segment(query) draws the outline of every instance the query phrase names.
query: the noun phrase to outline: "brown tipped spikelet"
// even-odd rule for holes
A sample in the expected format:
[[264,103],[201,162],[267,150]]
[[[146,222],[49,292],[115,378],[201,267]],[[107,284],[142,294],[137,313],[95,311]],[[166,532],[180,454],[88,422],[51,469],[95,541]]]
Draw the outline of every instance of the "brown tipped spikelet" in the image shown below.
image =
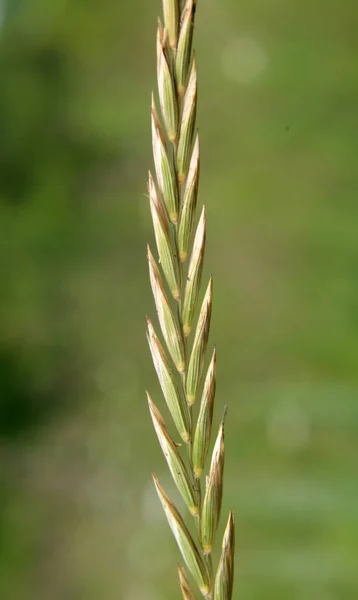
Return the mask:
[[206,350],[210,328],[212,304],[212,279],[210,279],[204,299],[201,308],[197,325],[192,349],[187,370],[186,387],[187,400],[189,405],[195,404],[196,396],[198,387],[200,383],[206,354]]
[[190,161],[192,149],[195,127],[197,103],[197,81],[196,62],[194,57],[192,64],[188,86],[184,96],[182,117],[179,136],[179,140],[177,154],[177,164],[178,180],[180,184],[184,183],[186,179]]
[[183,372],[185,368],[185,358],[183,336],[179,325],[170,306],[168,298],[165,292],[164,285],[160,272],[148,245],[147,252],[151,285],[160,325],[169,352],[178,371]]
[[234,564],[235,542],[235,537],[234,516],[232,511],[229,516],[223,539],[221,556],[216,574],[214,590],[215,590],[215,600],[231,600],[232,596],[234,576]]
[[179,391],[179,387],[165,352],[159,340],[156,335],[151,321],[147,318],[147,338],[151,353],[153,362],[163,394],[177,430],[184,442],[188,443],[191,439],[191,420],[190,413],[182,392]]
[[209,554],[212,550],[218,524],[220,516],[222,500],[223,484],[224,456],[224,433],[223,424],[221,424],[214,448],[209,474],[206,480],[206,490],[202,509],[201,530],[201,538],[203,549],[205,554]]
[[199,294],[200,290],[201,278],[203,267],[205,246],[206,234],[206,219],[205,208],[203,205],[202,213],[198,225],[196,233],[187,276],[182,314],[183,330],[185,336],[187,337],[191,330],[193,318],[194,318]]
[[169,524],[173,534],[181,552],[183,558],[194,579],[203,595],[207,597],[211,586],[210,576],[206,566],[180,514],[160,484],[155,475],[153,475],[153,479],[159,498],[161,502]]
[[197,498],[187,470],[180,456],[176,446],[169,434],[164,421],[159,411],[147,392],[148,403],[154,427],[162,450],[165,457],[173,479],[179,491],[191,512],[195,517],[198,513]]
[[180,97],[184,96],[186,89],[191,59],[191,54],[193,33],[195,9],[195,0],[187,0],[183,11],[177,52],[175,57],[176,79],[178,93]]
[[195,478],[200,478],[204,467],[206,458],[210,443],[211,437],[212,424],[214,403],[216,383],[216,349],[214,349],[212,357],[206,377],[201,402],[200,409],[195,431],[192,456],[193,468]]
[[168,138],[171,142],[175,142],[177,135],[178,111],[175,89],[175,83],[171,75],[167,57],[165,36],[160,21],[158,25],[157,46],[157,59],[158,81],[158,88],[161,110],[165,124]]
[[[202,597],[214,600],[232,600],[234,557],[234,520],[231,512],[225,532],[220,560],[217,566],[213,565],[211,556],[218,530],[223,491],[224,455],[224,418],[221,422],[215,444],[212,439],[212,429],[216,383],[216,349],[208,351],[213,295],[213,285],[211,276],[204,295],[201,287],[206,241],[206,210],[203,206],[198,216],[197,212],[200,166],[199,136],[196,130],[197,95],[197,74],[196,61],[192,48],[197,0],[163,0],[163,22],[158,21],[157,38],[157,57],[158,103],[152,95],[151,119],[155,179],[149,172],[148,192],[156,249],[156,258],[147,246],[150,282],[159,324],[157,336],[151,320],[147,317],[147,337],[152,359],[165,402],[163,407],[170,415],[168,425],[175,427],[174,434],[167,428],[167,418],[147,393],[148,405],[154,428],[171,476],[191,518],[196,522],[197,539],[193,538],[183,518],[154,475],[153,479],[160,501],[189,574],[178,566],[179,583],[183,600],[195,600],[199,591]],[[198,417],[194,419],[192,405],[199,399]],[[205,465],[212,443],[213,447],[210,465]],[[205,490],[202,481],[206,481]]]
[[180,272],[177,261],[172,248],[168,224],[163,207],[159,199],[154,181],[150,172],[149,177],[148,189],[150,201],[150,205],[156,242],[160,262],[171,292],[174,298],[178,301],[180,298]]
[[183,197],[181,214],[180,219],[178,235],[178,245],[180,262],[184,263],[187,257],[192,232],[197,200],[199,176],[199,169],[200,165],[199,156],[199,136],[197,135],[192,154],[187,180]]

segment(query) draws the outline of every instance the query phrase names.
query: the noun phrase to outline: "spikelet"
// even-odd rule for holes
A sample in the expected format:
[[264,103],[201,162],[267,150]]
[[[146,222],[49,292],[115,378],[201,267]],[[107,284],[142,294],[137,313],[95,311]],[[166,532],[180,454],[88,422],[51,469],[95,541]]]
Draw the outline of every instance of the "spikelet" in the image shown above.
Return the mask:
[[169,217],[172,223],[176,223],[178,219],[179,209],[179,203],[178,188],[174,169],[171,163],[164,137],[163,131],[161,127],[153,96],[152,101],[152,141],[154,160],[158,184],[165,202]]
[[148,245],[147,250],[150,280],[153,294],[158,316],[159,323],[169,351],[175,365],[179,372],[183,372],[185,367],[185,353],[182,333],[173,313],[167,296],[165,292],[163,281],[160,272]]
[[210,279],[200,312],[193,345],[188,367],[186,382],[186,388],[187,400],[190,405],[194,404],[196,397],[198,387],[201,379],[205,358],[206,349],[207,345],[210,328],[212,304],[212,277]]
[[215,592],[214,600],[231,600],[232,596],[234,575],[234,564],[235,542],[234,520],[234,516],[232,512],[230,512],[223,539],[221,556],[215,579],[215,584],[214,588]]
[[175,62],[176,72],[176,82],[179,96],[182,97],[185,93],[190,65],[192,44],[195,9],[195,4],[194,0],[188,0],[184,8],[182,16],[180,32]]
[[175,90],[175,84],[171,76],[170,69],[168,62],[168,55],[166,51],[166,38],[160,20],[158,24],[157,45],[157,60],[158,82],[158,87],[161,110],[166,127],[168,137],[171,142],[175,142],[177,136],[178,116],[178,108]]
[[209,593],[211,586],[210,578],[204,562],[180,514],[163,489],[155,475],[153,475],[153,479],[159,498],[161,502],[169,524],[184,560],[187,566],[203,595],[207,597]]
[[187,179],[184,193],[178,235],[178,241],[179,257],[181,262],[185,261],[187,257],[194,220],[197,201],[199,177],[200,160],[199,159],[199,136],[197,135],[193,150]]
[[180,300],[180,272],[178,266],[178,262],[174,255],[171,244],[167,219],[162,205],[159,199],[154,181],[149,171],[148,194],[149,192],[150,205],[157,248],[162,268],[171,293],[176,300]]
[[212,424],[214,403],[216,383],[216,349],[214,349],[211,361],[207,373],[201,401],[199,414],[196,426],[192,454],[193,469],[195,478],[200,478],[203,470],[210,443],[211,437]]
[[212,550],[213,545],[220,516],[222,500],[223,484],[224,456],[224,433],[223,424],[221,424],[213,452],[209,474],[206,480],[206,490],[202,509],[201,528],[201,536],[202,546],[205,554],[209,554]]
[[180,493],[187,505],[192,515],[196,516],[198,513],[197,498],[187,470],[180,456],[176,446],[169,434],[164,421],[159,411],[147,392],[148,403],[154,427],[162,450],[174,481]]
[[185,288],[184,301],[182,316],[183,331],[186,338],[189,334],[192,327],[192,323],[196,310],[197,302],[200,290],[201,278],[203,268],[206,234],[206,218],[205,207],[203,206],[201,216],[198,224],[189,266],[187,279]]
[[177,167],[178,179],[180,184],[184,183],[188,170],[191,156],[195,126],[197,103],[197,81],[196,62],[194,56],[192,63],[188,86],[184,97],[182,119],[180,128],[179,141],[177,155]]
[[158,338],[155,333],[153,326],[149,318],[147,318],[147,338],[151,353],[153,362],[163,394],[172,417],[178,431],[184,442],[188,443],[191,439],[191,420],[190,415],[186,401],[184,400],[180,391],[166,354]]

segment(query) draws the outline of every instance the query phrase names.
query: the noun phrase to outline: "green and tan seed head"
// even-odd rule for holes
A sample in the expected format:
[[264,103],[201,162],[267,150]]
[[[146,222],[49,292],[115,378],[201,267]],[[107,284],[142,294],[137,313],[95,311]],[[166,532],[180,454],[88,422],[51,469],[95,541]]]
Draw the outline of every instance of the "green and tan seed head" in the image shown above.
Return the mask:
[[[212,563],[211,552],[214,544],[220,516],[223,486],[224,452],[224,433],[222,420],[214,447],[204,489],[202,494],[205,464],[211,443],[216,380],[216,349],[208,365],[202,391],[202,379],[207,356],[212,307],[212,281],[211,277],[200,307],[201,285],[206,239],[206,212],[204,206],[198,219],[196,212],[198,197],[200,162],[199,136],[196,130],[197,96],[197,73],[195,56],[192,49],[196,0],[163,0],[164,22],[158,21],[157,38],[157,61],[158,105],[152,95],[151,117],[153,154],[156,180],[149,172],[148,191],[158,262],[154,258],[149,246],[147,252],[151,286],[160,329],[165,345],[160,342],[151,321],[147,319],[147,338],[155,369],[162,392],[177,433],[171,435],[159,409],[147,393],[149,409],[156,434],[171,475],[191,517],[195,518],[196,542],[177,508],[153,475],[154,483],[169,524],[188,570],[193,579],[192,584],[183,569],[178,567],[180,589],[184,600],[196,600],[195,583],[203,597],[213,600],[231,600],[233,580],[234,542],[234,521],[231,513],[225,531],[220,562],[215,569]],[[200,394],[201,400],[197,418],[195,423],[192,406]],[[177,434],[184,444],[177,444],[174,440]],[[186,450],[188,454],[186,460],[183,454]]]

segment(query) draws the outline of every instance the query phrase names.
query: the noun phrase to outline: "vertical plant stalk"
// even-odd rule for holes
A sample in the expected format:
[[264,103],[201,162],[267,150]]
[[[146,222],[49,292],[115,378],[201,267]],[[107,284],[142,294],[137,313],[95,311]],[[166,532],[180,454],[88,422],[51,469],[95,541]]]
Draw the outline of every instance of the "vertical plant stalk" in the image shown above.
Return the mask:
[[[195,227],[199,177],[200,157],[199,138],[196,128],[197,96],[197,78],[196,61],[192,48],[196,0],[163,0],[164,25],[158,20],[157,41],[157,73],[160,114],[153,93],[151,112],[153,153],[156,179],[149,172],[148,189],[158,260],[157,261],[148,245],[148,258],[150,279],[159,325],[164,343],[160,342],[152,323],[148,318],[147,337],[155,368],[171,419],[183,443],[183,447],[172,439],[164,419],[151,397],[147,393],[150,412],[156,434],[173,479],[191,515],[196,521],[196,541],[190,532],[183,518],[154,475],[154,484],[171,528],[192,579],[204,597],[215,600],[231,600],[233,584],[234,544],[234,519],[231,513],[225,530],[220,561],[215,570],[211,558],[220,517],[223,487],[224,459],[224,416],[219,427],[203,489],[202,482],[211,440],[216,381],[216,350],[214,349],[204,377],[212,308],[213,286],[211,277],[200,303],[201,285],[206,239],[206,212],[203,206]],[[179,584],[184,600],[196,600],[195,592],[183,568],[178,566]],[[196,421],[193,412],[194,403],[199,404]]]

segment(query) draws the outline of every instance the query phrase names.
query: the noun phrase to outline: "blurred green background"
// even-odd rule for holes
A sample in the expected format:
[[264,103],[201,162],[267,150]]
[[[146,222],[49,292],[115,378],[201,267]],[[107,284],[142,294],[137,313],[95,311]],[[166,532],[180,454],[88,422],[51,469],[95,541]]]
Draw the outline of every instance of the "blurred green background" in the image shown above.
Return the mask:
[[[178,554],[152,488],[150,474],[153,469],[170,489],[170,482],[149,418],[144,392],[148,386],[157,402],[161,402],[145,339],[145,313],[155,316],[146,272],[145,243],[153,240],[145,186],[148,167],[152,165],[149,118],[150,92],[155,83],[155,28],[161,0],[1,0],[0,5],[0,245],[0,597],[15,600],[113,600],[160,600],[179,597],[174,569]],[[198,3],[196,46],[199,71],[199,122],[202,152],[201,200],[208,206],[207,274],[212,271],[216,285],[211,338],[218,350],[217,422],[224,404],[228,403],[225,512],[233,506],[237,517],[237,576],[234,600],[355,600],[358,596],[358,108],[358,9],[356,1],[320,0],[203,0]]]

